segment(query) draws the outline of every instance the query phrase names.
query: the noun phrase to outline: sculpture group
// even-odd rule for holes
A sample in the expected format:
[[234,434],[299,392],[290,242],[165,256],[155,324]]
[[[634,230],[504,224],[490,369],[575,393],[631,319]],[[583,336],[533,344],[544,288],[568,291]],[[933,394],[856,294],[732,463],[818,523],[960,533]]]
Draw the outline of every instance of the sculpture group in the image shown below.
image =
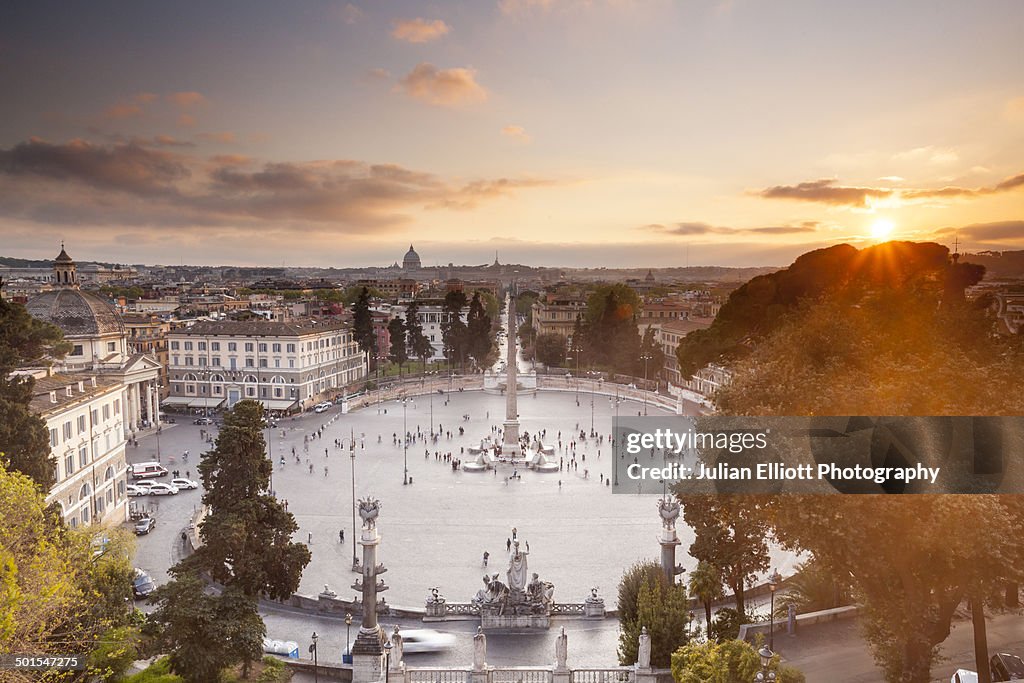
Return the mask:
[[483,576],[484,587],[478,592],[472,601],[479,605],[483,629],[524,628],[546,628],[553,604],[554,585],[541,579],[536,572],[530,574],[528,568],[528,551],[521,549],[519,541],[515,541],[511,550],[506,575],[507,583],[501,581],[498,573]]

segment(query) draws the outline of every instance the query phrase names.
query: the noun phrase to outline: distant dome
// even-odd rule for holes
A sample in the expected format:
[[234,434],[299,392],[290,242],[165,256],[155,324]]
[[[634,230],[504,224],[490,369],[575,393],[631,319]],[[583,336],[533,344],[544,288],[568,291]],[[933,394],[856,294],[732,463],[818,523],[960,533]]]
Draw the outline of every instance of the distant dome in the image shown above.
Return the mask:
[[412,269],[421,269],[421,260],[418,254],[411,244],[408,252],[405,254],[402,267],[407,270]]
[[107,334],[124,334],[124,326],[121,317],[106,301],[92,294],[73,288],[61,288],[39,294],[27,302],[26,309],[33,317],[53,324],[60,328],[67,337],[106,335]]

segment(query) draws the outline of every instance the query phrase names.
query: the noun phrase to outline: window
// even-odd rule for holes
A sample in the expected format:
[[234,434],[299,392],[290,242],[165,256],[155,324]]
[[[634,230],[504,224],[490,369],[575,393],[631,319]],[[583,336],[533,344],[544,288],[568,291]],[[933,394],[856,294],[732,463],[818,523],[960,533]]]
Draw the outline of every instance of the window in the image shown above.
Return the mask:
[[179,342],[173,339],[170,343],[170,349],[173,350],[179,350]]
[[255,396],[255,388],[253,387],[246,387],[246,396],[251,397]]
[[82,356],[84,352],[83,351],[83,345],[79,344],[73,345],[73,349],[70,355],[75,356]]
[[102,408],[103,416],[104,421],[109,420],[110,416],[110,404],[104,404]]
[[237,351],[237,343],[233,342],[229,342],[228,345],[228,351],[232,352]]
[[267,344],[265,343],[260,343],[259,346],[259,352],[263,353],[267,352]]
[[295,366],[295,359],[293,358],[289,358],[289,368],[294,368]]
[[254,350],[254,344],[250,342],[246,342],[248,343],[245,343],[245,351],[248,352],[253,352]]
[[279,358],[275,358],[274,360],[275,366],[273,367],[277,368],[280,368],[281,366],[281,359]]
[[268,367],[268,359],[264,358],[260,358],[260,368],[264,368]]
[[291,344],[287,344],[286,348],[288,353],[295,353],[296,349],[296,345],[293,343],[289,343]]
[[121,413],[121,404],[120,399],[115,399],[113,403],[114,407],[114,414],[116,415],[120,415]]
[[52,428],[48,431],[50,431],[50,447],[56,447],[59,442],[58,430],[56,428]]
[[176,366],[180,365],[180,356],[178,355],[173,355],[172,358],[172,365]]
[[74,456],[69,454],[65,457],[65,461],[64,465],[65,469],[65,478],[69,477],[73,474],[74,470]]
[[173,387],[173,392],[177,394],[178,393],[180,393],[180,389],[181,385],[177,384],[174,384]]
[[185,355],[185,365],[188,366],[193,366],[193,356],[189,355]]
[[214,385],[216,386],[213,386],[213,394],[218,396],[222,394],[222,386],[218,385]]
[[116,342],[108,342],[107,345],[107,351],[110,352],[115,352],[116,350]]
[[194,394],[196,393],[195,389],[195,385],[191,384],[187,384],[186,387],[186,393],[189,394]]
[[214,351],[220,351],[220,342],[214,341],[215,342],[211,342],[211,350]]
[[245,367],[255,367],[255,362],[253,358],[250,357],[246,359]]
[[78,417],[78,434],[83,434],[86,430],[86,415],[82,415]]
[[205,351],[207,345],[205,341],[199,341],[198,344],[197,349],[200,351]]
[[219,356],[213,356],[211,359],[211,364],[215,367],[220,367],[221,363],[221,360]]
[[79,450],[79,467],[82,468],[86,467],[88,463],[88,451],[87,447],[81,447]]
[[281,344],[279,343],[274,343],[272,346],[272,351],[275,353],[280,353],[281,351]]
[[193,350],[193,342],[191,341],[185,341],[184,344],[184,350],[188,351]]
[[72,421],[66,421],[63,426],[63,436],[64,440],[69,440],[72,436]]
[[199,365],[201,367],[205,367],[206,365],[206,357],[202,356],[201,355],[198,359]]

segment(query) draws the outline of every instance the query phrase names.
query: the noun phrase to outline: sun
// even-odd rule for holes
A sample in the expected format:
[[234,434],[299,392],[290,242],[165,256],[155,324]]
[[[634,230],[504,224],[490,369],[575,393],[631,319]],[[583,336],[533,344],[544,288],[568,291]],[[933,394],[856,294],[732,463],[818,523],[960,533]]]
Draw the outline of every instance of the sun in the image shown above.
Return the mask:
[[892,233],[895,227],[892,221],[884,218],[880,218],[875,220],[870,229],[872,238],[880,241],[888,238]]

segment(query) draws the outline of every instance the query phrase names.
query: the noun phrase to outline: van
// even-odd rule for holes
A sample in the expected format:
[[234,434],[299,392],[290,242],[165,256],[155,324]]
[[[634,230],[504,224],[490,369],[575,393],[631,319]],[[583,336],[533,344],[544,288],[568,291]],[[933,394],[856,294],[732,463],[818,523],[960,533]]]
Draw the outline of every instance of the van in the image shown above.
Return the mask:
[[168,470],[159,463],[154,461],[132,464],[130,472],[133,479],[143,479],[157,477],[162,477],[168,475]]

